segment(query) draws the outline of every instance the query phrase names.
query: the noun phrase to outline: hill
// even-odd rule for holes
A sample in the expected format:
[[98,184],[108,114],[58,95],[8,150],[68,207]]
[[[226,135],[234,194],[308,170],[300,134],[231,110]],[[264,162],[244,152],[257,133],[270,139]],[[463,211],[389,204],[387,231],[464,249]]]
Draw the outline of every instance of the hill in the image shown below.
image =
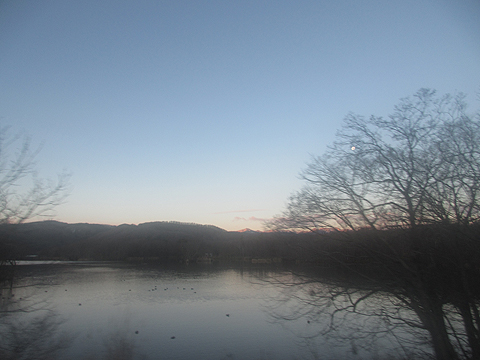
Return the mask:
[[43,221],[14,225],[8,224],[0,225],[0,250],[3,258],[16,259],[33,259],[90,260],[131,260],[180,261],[208,261],[215,259],[271,258],[288,256],[288,251],[279,251],[283,248],[278,240],[286,239],[286,235],[272,234],[252,231],[238,232],[230,232],[215,226],[175,222],[150,222],[137,225],[124,224],[116,226],[84,223],[72,224],[55,221]]

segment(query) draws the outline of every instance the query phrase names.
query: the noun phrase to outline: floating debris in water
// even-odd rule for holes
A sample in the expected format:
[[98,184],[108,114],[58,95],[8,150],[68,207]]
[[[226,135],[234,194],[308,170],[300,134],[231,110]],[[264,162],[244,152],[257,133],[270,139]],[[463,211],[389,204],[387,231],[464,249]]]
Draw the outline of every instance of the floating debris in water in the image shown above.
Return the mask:
[[175,336],[172,336],[171,339],[175,339]]

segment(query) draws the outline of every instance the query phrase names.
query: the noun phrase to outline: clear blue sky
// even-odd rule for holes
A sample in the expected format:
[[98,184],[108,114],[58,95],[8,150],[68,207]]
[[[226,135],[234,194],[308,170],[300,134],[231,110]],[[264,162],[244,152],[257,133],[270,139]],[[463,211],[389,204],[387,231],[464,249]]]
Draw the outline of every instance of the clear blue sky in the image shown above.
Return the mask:
[[261,229],[261,221],[281,212],[289,195],[301,186],[298,174],[312,154],[321,154],[349,111],[366,115],[387,115],[400,98],[413,94],[421,87],[435,88],[441,93],[466,92],[473,109],[477,107],[475,94],[480,91],[480,4],[479,0],[325,1],[227,1],[192,1],[48,0],[42,1],[0,0],[0,122],[16,131],[27,130],[36,144],[45,143],[37,160],[41,176],[53,177],[64,168],[72,173],[72,191],[67,203],[57,208],[55,219],[68,222],[86,222],[114,224],[172,220],[216,225],[229,230],[246,228]]

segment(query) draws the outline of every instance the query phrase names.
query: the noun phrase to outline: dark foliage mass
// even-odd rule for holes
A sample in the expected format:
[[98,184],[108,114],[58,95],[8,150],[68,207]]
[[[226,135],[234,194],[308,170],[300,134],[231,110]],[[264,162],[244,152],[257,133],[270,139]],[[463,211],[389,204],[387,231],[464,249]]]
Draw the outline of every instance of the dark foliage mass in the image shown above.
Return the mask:
[[229,232],[214,226],[169,222],[155,222],[136,225],[122,225],[116,226],[89,224],[70,224],[52,221],[19,224],[8,224],[0,225],[0,245],[10,253],[10,258],[17,260],[37,259],[78,260],[138,261],[176,262],[247,261],[261,259],[267,262],[278,261],[274,259],[295,260],[291,247],[296,235],[292,233]]

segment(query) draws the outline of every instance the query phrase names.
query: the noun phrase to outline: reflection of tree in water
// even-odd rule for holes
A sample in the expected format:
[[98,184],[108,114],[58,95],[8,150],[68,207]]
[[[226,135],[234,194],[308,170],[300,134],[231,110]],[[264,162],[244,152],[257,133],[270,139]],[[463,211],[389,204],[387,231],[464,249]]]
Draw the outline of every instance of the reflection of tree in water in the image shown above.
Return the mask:
[[[370,344],[367,339],[391,338],[398,339],[397,344],[407,349],[417,349],[428,344],[434,350],[436,359],[478,359],[480,338],[478,327],[480,320],[478,309],[480,302],[480,290],[478,261],[479,245],[469,239],[478,239],[480,229],[477,225],[464,229],[449,226],[417,228],[417,236],[421,237],[424,250],[414,257],[400,257],[402,242],[397,240],[404,232],[379,232],[351,233],[345,238],[331,235],[307,246],[310,253],[324,265],[320,274],[302,274],[277,282],[284,290],[281,300],[282,308],[274,313],[277,317],[285,319],[306,316],[327,327],[318,331],[330,338],[333,334],[337,339],[348,330],[354,338],[365,337],[362,344]],[[382,320],[378,325],[372,325],[373,318]],[[367,332],[372,326],[379,329],[371,333]],[[342,332],[336,330],[342,325]]]
[[0,309],[0,332],[2,335],[0,338],[0,359],[11,360],[45,360],[56,359],[59,353],[70,345],[72,337],[65,333],[59,332],[59,327],[63,322],[56,312],[43,306],[39,303],[27,307],[23,301],[13,300],[12,293],[3,297],[2,305]]
[[106,360],[129,360],[134,359],[134,350],[135,346],[133,340],[127,338],[124,334],[116,333],[109,338],[105,344],[106,348],[106,356],[103,358]]
[[58,353],[69,345],[69,338],[67,335],[57,334],[58,327],[60,322],[54,313],[43,313],[23,321],[10,317],[3,319],[0,325],[2,336],[0,343],[0,359],[18,360],[22,359],[29,360],[34,360],[53,359],[57,358]]
[[100,354],[93,354],[89,356],[80,357],[84,360],[96,360],[100,359],[105,360],[143,360],[147,358],[138,352],[134,339],[129,334],[126,327],[125,327],[103,337],[103,349]]
[[267,303],[267,311],[273,320],[289,328],[312,353],[313,358],[386,358],[431,358],[428,333],[413,312],[395,292],[388,292],[386,288],[371,284],[356,282],[354,287],[352,282],[337,277],[312,275],[305,273],[289,273],[282,277],[273,277],[267,280],[271,284],[281,289],[279,296]]
[[[61,326],[65,321],[49,305],[47,301],[33,301],[34,296],[29,296],[18,300],[15,295],[15,287],[0,289],[1,300],[0,305],[0,360],[48,360],[63,359],[65,353],[71,345],[76,335],[62,330]],[[102,359],[107,360],[124,360],[145,359],[135,352],[135,341],[128,336],[126,328],[107,335],[103,339],[103,352],[87,356],[78,353],[77,358],[88,360]]]

